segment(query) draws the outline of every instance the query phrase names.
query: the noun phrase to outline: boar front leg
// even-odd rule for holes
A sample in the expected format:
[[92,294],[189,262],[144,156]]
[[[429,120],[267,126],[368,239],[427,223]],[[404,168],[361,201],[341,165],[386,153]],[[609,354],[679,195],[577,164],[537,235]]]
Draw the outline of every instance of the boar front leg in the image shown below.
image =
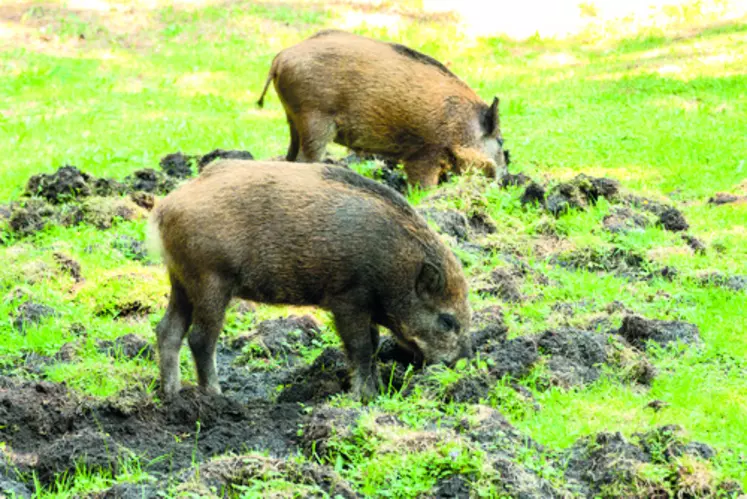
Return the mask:
[[419,186],[424,189],[431,188],[437,186],[442,168],[441,163],[437,155],[429,155],[418,157],[419,158],[408,159],[404,161],[404,169],[407,175],[407,181],[410,186]]
[[210,275],[202,277],[198,291],[198,295],[194,301],[193,324],[188,340],[195,363],[199,386],[207,393],[220,394],[221,390],[217,374],[215,354],[218,339],[222,330],[226,309],[231,297],[226,285],[219,276]]
[[338,334],[343,342],[351,371],[351,391],[354,396],[366,404],[378,395],[378,384],[379,378],[374,358],[375,349],[373,345],[374,340],[379,340],[373,337],[373,332],[379,330],[372,326],[370,314],[353,305],[345,304],[339,304],[332,309]]

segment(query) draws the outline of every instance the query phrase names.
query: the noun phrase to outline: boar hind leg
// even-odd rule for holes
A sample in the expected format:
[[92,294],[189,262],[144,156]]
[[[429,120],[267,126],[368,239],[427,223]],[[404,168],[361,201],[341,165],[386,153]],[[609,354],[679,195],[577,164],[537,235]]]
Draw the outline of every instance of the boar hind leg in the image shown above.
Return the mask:
[[335,138],[336,134],[336,128],[333,118],[317,113],[308,113],[300,118],[299,129],[300,147],[301,151],[297,161],[311,163],[321,161],[325,152],[327,144]]
[[295,125],[289,116],[288,121],[290,136],[290,142],[288,150],[286,157],[286,161],[292,162],[296,161],[299,153],[300,145],[300,140],[298,131]]
[[190,325],[192,318],[192,305],[189,300],[183,285],[171,274],[171,293],[166,313],[156,328],[159,359],[159,366],[162,390],[167,400],[172,398],[180,391],[179,352],[184,337]]
[[375,349],[373,343],[373,331],[379,331],[372,327],[370,314],[354,306],[340,305],[332,309],[338,334],[343,342],[351,371],[351,391],[353,396],[366,403],[374,399],[378,394],[378,375],[374,359]]
[[201,280],[199,288],[199,296],[195,296],[194,302],[193,325],[189,335],[188,341],[195,363],[199,386],[208,393],[218,394],[222,392],[218,380],[215,357],[218,337],[222,331],[226,308],[230,300],[230,292],[227,287],[218,276],[207,276]]

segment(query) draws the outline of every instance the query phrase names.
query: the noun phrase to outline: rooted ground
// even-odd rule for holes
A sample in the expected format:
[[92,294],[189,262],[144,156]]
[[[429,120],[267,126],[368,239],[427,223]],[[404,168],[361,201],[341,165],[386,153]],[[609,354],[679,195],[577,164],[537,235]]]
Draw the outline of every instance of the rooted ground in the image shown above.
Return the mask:
[[[586,32],[567,42],[463,39],[446,17],[418,15],[404,7],[238,2],[168,7],[39,3],[0,6],[0,50],[0,209],[0,497],[739,497],[747,487],[747,178],[744,23],[710,25],[702,3],[676,13],[678,32],[605,33]],[[408,44],[441,60],[486,98],[501,96],[501,124],[511,156],[509,175],[492,183],[478,176],[452,178],[431,192],[408,191],[401,168],[330,146],[330,159],[401,191],[462,260],[471,288],[475,358],[452,367],[422,365],[384,333],[377,357],[385,393],[367,407],[351,399],[345,360],[329,314],[312,308],[272,307],[237,300],[231,305],[217,355],[223,396],[208,396],[196,389],[189,349],[182,349],[183,391],[170,404],[159,400],[153,328],[166,308],[168,285],[163,266],[147,253],[146,218],[158,199],[220,157],[269,159],[281,156],[287,147],[287,124],[273,89],[262,112],[253,107],[275,52],[323,28],[350,22],[356,15],[371,22],[354,30]],[[398,18],[399,31],[375,27],[382,15]]]

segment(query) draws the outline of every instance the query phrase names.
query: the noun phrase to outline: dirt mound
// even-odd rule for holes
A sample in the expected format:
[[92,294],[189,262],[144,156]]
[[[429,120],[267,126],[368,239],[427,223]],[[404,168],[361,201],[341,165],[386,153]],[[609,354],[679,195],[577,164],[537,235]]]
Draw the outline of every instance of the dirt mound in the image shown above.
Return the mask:
[[453,475],[449,477],[439,480],[432,490],[432,497],[439,499],[451,499],[466,498],[470,497],[471,488],[467,478],[460,475]]
[[256,455],[226,457],[213,460],[182,476],[180,481],[185,482],[177,488],[180,493],[189,493],[204,496],[211,495],[218,491],[226,494],[246,492],[245,487],[266,482],[270,476],[274,480],[281,480],[300,487],[294,491],[297,497],[339,497],[347,499],[361,497],[335,471],[328,467],[310,463],[298,463]]
[[230,150],[216,149],[200,157],[198,164],[198,172],[201,172],[208,164],[217,159],[230,159],[253,160],[254,156],[249,151],[237,150]]
[[[689,466],[680,466],[675,459],[685,455],[704,460],[712,458],[715,453],[706,445],[695,442],[686,444],[681,440],[681,428],[674,426],[663,426],[642,434],[635,434],[629,440],[619,433],[601,433],[579,439],[565,454],[563,460],[567,461],[566,478],[575,485],[576,491],[584,496],[629,497],[641,498],[656,497],[707,497],[718,496],[717,491],[723,487],[705,468],[692,461]],[[645,473],[653,467],[659,468],[659,475]],[[731,483],[723,485],[732,487]]]
[[288,365],[294,365],[300,363],[302,349],[311,347],[315,342],[319,341],[321,332],[314,318],[308,315],[302,316],[292,316],[263,321],[257,325],[256,329],[247,334],[236,337],[232,342],[232,347],[246,350],[247,358],[274,358],[282,361]]
[[540,336],[537,341],[539,352],[550,357],[547,366],[552,375],[554,384],[567,387],[592,383],[598,379],[601,373],[600,369],[601,365],[607,362],[606,338],[602,335],[574,329],[560,329],[553,331],[547,331]]
[[562,182],[555,185],[548,191],[536,182],[531,182],[526,188],[521,198],[522,204],[532,204],[537,203],[543,206],[553,215],[559,216],[572,209],[583,210],[588,206],[596,203],[601,196],[613,201],[618,199],[620,186],[616,180],[605,178],[595,178],[580,174],[568,182]]
[[326,406],[318,406],[313,411],[310,416],[305,419],[300,444],[306,455],[313,456],[323,460],[333,458],[336,451],[336,440],[350,438],[356,428],[361,411],[353,408],[338,408]]
[[658,223],[666,230],[677,232],[680,231],[684,231],[688,229],[689,225],[680,211],[675,208],[669,207],[660,214]]
[[497,268],[492,271],[484,281],[472,287],[476,292],[490,296],[497,297],[504,301],[513,303],[522,301],[523,297],[520,289],[518,280],[514,273],[505,268]]
[[0,458],[0,497],[6,497],[27,499],[32,497],[32,490],[23,483],[20,479],[17,472],[6,465],[4,459]]
[[693,251],[697,254],[706,254],[706,245],[701,241],[697,238],[691,235],[683,234],[682,238]]
[[14,450],[12,465],[23,471],[37,471],[43,484],[51,483],[55,474],[75,470],[76,459],[95,467],[112,467],[117,465],[117,459],[133,455],[141,456],[144,469],[151,473],[170,473],[211,457],[231,451],[262,450],[276,456],[283,456],[294,452],[297,426],[302,416],[298,404],[279,404],[255,403],[245,406],[226,397],[205,395],[194,389],[184,389],[173,403],[157,407],[147,396],[140,394],[123,394],[117,399],[107,402],[98,402],[75,394],[62,385],[50,383],[8,382],[0,383],[0,419],[5,423],[0,429],[0,438]]
[[19,306],[14,312],[13,325],[16,330],[23,331],[27,326],[37,324],[46,318],[56,315],[56,311],[50,306],[30,301],[26,301]]
[[504,188],[511,186],[522,186],[534,181],[531,178],[521,172],[514,174],[508,173],[501,178],[501,186]]
[[639,349],[644,350],[649,342],[653,342],[663,346],[678,343],[694,346],[699,346],[703,344],[697,326],[686,322],[676,321],[649,320],[639,316],[633,315],[624,318],[618,333],[631,344]]
[[102,340],[97,343],[97,350],[105,355],[130,359],[140,358],[146,360],[151,360],[155,359],[155,348],[149,341],[135,334],[130,333],[113,340]]
[[170,177],[174,177],[180,179],[185,179],[191,177],[194,173],[192,168],[195,161],[195,157],[186,155],[180,152],[165,155],[160,161],[159,165],[165,174]]
[[18,203],[12,203],[10,206],[10,214],[8,218],[8,223],[11,230],[16,234],[22,237],[27,236],[44,229],[48,225],[56,224],[58,215],[56,209],[45,201],[38,199],[29,199]]
[[701,275],[697,278],[697,282],[701,285],[706,286],[714,286],[726,288],[737,292],[747,289],[747,276],[743,275],[726,275],[720,272],[711,272]]
[[460,212],[452,209],[442,210],[430,208],[420,210],[420,214],[425,218],[435,223],[439,233],[448,235],[460,241],[465,241],[469,239],[468,224],[467,218]]
[[40,174],[30,177],[27,183],[25,195],[31,197],[40,197],[54,204],[58,204],[67,202],[89,196],[93,193],[89,184],[92,180],[91,176],[78,170],[75,166],[66,165],[58,169],[55,173],[49,174]]
[[344,353],[340,349],[331,347],[324,350],[314,361],[311,366],[302,367],[289,375],[285,382],[286,386],[278,397],[278,402],[318,402],[326,399],[333,395],[347,391],[350,387],[347,365]]
[[592,272],[607,272],[631,279],[649,279],[657,272],[655,264],[649,261],[646,256],[635,250],[613,246],[608,248],[588,247],[578,248],[554,255],[549,259],[551,263],[570,270],[582,270]]
[[728,193],[717,193],[708,200],[708,204],[719,205],[728,204],[743,201],[747,201],[747,197]]
[[163,195],[167,194],[176,188],[177,183],[174,177],[168,175],[150,168],[139,169],[135,171],[130,175],[125,178],[125,182],[131,191],[141,191],[154,194]]
[[80,263],[68,256],[57,251],[53,256],[60,270],[68,274],[77,282],[79,282],[83,280]]
[[138,206],[148,211],[152,210],[155,205],[155,196],[151,193],[140,191],[137,191],[130,193],[130,199]]
[[622,206],[614,206],[608,215],[604,217],[603,224],[606,230],[613,233],[621,233],[645,229],[650,223],[647,217],[634,211],[630,208]]
[[391,168],[385,166],[378,169],[373,172],[373,178],[378,181],[400,193],[401,194],[406,195],[408,191],[408,186],[406,176],[401,169]]

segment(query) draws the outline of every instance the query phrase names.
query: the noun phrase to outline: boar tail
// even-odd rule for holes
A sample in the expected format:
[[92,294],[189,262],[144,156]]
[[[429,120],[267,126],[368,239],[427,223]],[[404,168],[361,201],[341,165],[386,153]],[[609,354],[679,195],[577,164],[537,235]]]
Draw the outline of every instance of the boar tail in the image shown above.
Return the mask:
[[257,107],[262,108],[264,103],[264,99],[267,92],[270,84],[273,80],[275,76],[276,70],[276,60],[274,60],[268,75],[262,92],[258,101],[257,102]]
[[161,260],[164,256],[163,251],[163,245],[160,226],[161,224],[161,214],[157,207],[155,208],[149,218],[147,229],[146,240],[148,252],[152,258]]

